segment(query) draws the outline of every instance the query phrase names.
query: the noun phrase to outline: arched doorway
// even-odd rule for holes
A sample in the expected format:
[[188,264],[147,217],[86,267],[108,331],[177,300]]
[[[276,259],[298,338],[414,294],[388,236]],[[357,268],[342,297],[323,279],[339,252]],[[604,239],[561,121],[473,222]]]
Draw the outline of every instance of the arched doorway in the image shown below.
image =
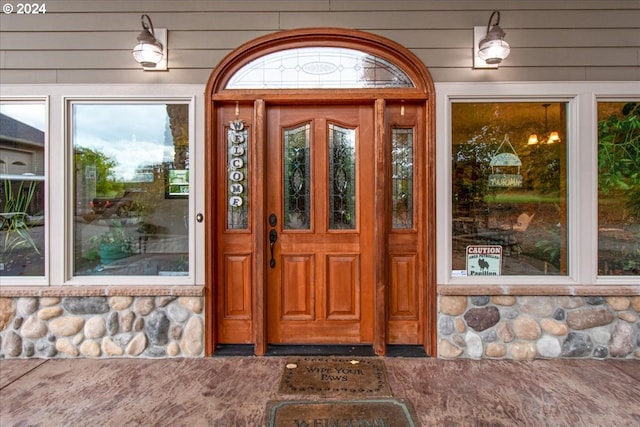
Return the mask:
[[405,48],[385,38],[355,30],[333,29],[302,29],[276,33],[252,41],[231,52],[211,74],[206,91],[206,273],[206,352],[211,355],[218,344],[251,344],[257,355],[265,354],[271,344],[329,344],[372,345],[376,354],[384,355],[388,344],[420,345],[433,356],[436,348],[434,119],[435,93],[430,75],[418,58]]

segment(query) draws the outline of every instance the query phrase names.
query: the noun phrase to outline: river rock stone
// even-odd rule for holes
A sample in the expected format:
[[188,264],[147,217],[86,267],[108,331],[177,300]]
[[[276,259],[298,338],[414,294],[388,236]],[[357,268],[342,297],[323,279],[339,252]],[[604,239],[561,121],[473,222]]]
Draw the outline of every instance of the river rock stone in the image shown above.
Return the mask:
[[36,312],[38,308],[39,303],[37,298],[29,297],[22,297],[17,299],[17,314],[23,317],[26,317]]
[[111,337],[104,337],[102,340],[101,351],[107,356],[120,356],[124,353],[121,347],[112,341]]
[[53,319],[49,323],[49,329],[52,334],[59,337],[62,336],[71,336],[76,334],[83,328],[84,324],[84,319],[81,317],[61,317]]
[[113,335],[117,334],[118,330],[119,322],[119,315],[117,311],[113,311],[108,314],[106,322],[106,331],[109,335]]
[[35,316],[30,316],[23,324],[21,328],[20,333],[22,337],[27,338],[35,339],[43,337],[47,334],[47,327],[46,323],[40,320]]
[[467,349],[467,355],[472,358],[478,358],[482,357],[484,350],[483,344],[480,335],[476,334],[471,331],[468,331],[465,336],[465,340]]
[[565,310],[561,308],[557,308],[552,315],[553,319],[560,321],[565,320],[566,316],[566,314]]
[[133,323],[133,331],[138,332],[142,331],[144,329],[144,325],[145,323],[143,318],[141,317],[136,317]]
[[106,332],[106,326],[104,318],[96,316],[87,320],[84,327],[84,334],[86,338],[91,339],[98,339],[104,337]]
[[555,308],[551,298],[547,297],[537,296],[524,296],[518,298],[521,310],[525,313],[540,317],[546,317],[550,316]]
[[110,306],[113,310],[123,310],[129,308],[133,302],[133,297],[129,296],[115,296],[109,298],[108,302]]
[[618,316],[620,319],[630,323],[634,323],[638,320],[638,316],[639,315],[634,312],[629,311],[626,311],[618,313]]
[[482,331],[491,327],[498,323],[500,319],[500,314],[497,308],[493,306],[489,306],[487,307],[470,309],[465,313],[464,318],[468,326],[478,332]]
[[60,298],[56,297],[41,297],[40,300],[40,306],[43,307],[48,307],[53,306],[59,304],[60,300]]
[[101,353],[101,349],[99,344],[93,340],[85,340],[80,346],[80,352],[83,356],[90,357],[100,357]]
[[170,328],[170,338],[174,340],[178,340],[182,337],[183,327],[180,325],[175,325]]
[[456,332],[459,333],[464,333],[466,330],[467,329],[465,321],[462,318],[458,317],[455,320],[455,324]]
[[173,304],[168,307],[167,311],[169,315],[175,322],[182,323],[186,321],[190,317],[191,313],[188,309],[176,304]]
[[57,351],[71,357],[77,357],[79,353],[77,349],[68,338],[62,338],[56,341],[55,347]]
[[133,337],[133,333],[123,333],[111,337],[114,342],[122,348],[127,348],[125,347],[129,344]]
[[202,302],[202,298],[198,297],[182,297],[178,298],[178,304],[184,307],[194,313],[198,314],[202,312],[203,306]]
[[501,318],[507,319],[511,319],[512,320],[517,318],[520,314],[520,313],[516,308],[510,307],[501,307],[499,310]]
[[452,340],[455,345],[461,348],[465,348],[466,347],[466,343],[462,335],[454,335],[453,337],[452,335]]
[[485,343],[495,342],[497,339],[497,333],[495,329],[491,329],[481,335],[482,337],[482,341]]
[[133,308],[134,312],[140,316],[145,316],[152,312],[155,307],[154,298],[152,297],[141,297],[134,300]]
[[616,296],[612,296],[610,297],[605,297],[606,303],[613,309],[618,311],[622,311],[627,309],[631,305],[631,301],[628,297]]
[[576,332],[570,332],[562,345],[562,351],[561,355],[564,357],[584,357],[589,356],[593,348],[593,344],[588,334]]
[[185,356],[189,357],[198,356],[203,352],[203,323],[200,317],[195,316],[190,318],[185,327],[184,330],[181,342],[181,347]]
[[161,311],[156,311],[148,317],[145,327],[145,330],[151,343],[157,345],[164,345],[168,343],[168,333],[170,322],[165,313]]
[[599,307],[597,308],[586,308],[570,311],[567,315],[567,324],[571,329],[582,330],[605,325],[609,324],[613,321],[614,317],[613,313],[605,307]]
[[126,354],[133,356],[137,356],[141,354],[146,349],[147,345],[147,338],[144,333],[140,332],[134,336],[129,343],[126,348]]
[[564,296],[560,296],[556,298],[556,300],[557,304],[566,309],[573,309],[581,306],[585,303],[584,302],[581,297]]
[[617,322],[614,327],[609,345],[610,354],[614,357],[625,357],[633,351],[634,347],[634,333],[633,328],[629,323],[621,322]]
[[120,330],[124,332],[128,332],[132,330],[135,317],[135,315],[132,311],[128,310],[124,311],[119,317]]
[[490,301],[491,300],[490,296],[471,296],[470,299],[471,304],[475,306],[483,306],[487,305]]
[[510,353],[512,358],[516,360],[531,360],[535,358],[537,354],[535,345],[531,342],[515,342],[510,345]]
[[631,305],[632,307],[636,312],[640,313],[640,296],[635,296],[631,298]]
[[591,296],[589,297],[584,297],[584,301],[589,305],[602,305],[605,303],[605,299],[603,297],[597,296]]
[[3,342],[3,351],[6,356],[13,357],[18,357],[22,352],[22,337],[13,331],[9,331],[4,337]]
[[492,342],[487,345],[485,351],[485,356],[492,358],[503,358],[506,354],[506,348],[505,344],[496,342]]
[[165,357],[167,353],[166,352],[166,348],[163,346],[157,346],[153,345],[149,347],[145,351],[144,355],[150,357],[158,358]]
[[453,320],[451,317],[447,317],[443,316],[444,317],[440,317],[438,324],[439,333],[442,335],[449,335],[453,333],[455,329]]
[[538,353],[541,357],[550,358],[556,358],[560,355],[562,351],[560,341],[556,338],[548,336],[544,336],[536,342],[536,348]]
[[594,349],[593,354],[594,357],[602,359],[607,357],[609,353],[607,347],[603,346],[604,345],[599,345]]
[[83,332],[82,331],[80,332],[74,336],[72,341],[74,345],[78,346],[79,345],[84,341],[85,337]]
[[514,331],[517,338],[528,340],[534,340],[538,339],[541,335],[541,329],[538,323],[534,318],[527,316],[522,316],[514,320],[513,325]]
[[51,307],[46,307],[39,310],[37,314],[37,317],[42,320],[49,320],[53,318],[61,316],[63,314],[63,310],[61,307],[57,306],[49,306]]
[[447,340],[445,339],[440,339],[438,347],[438,356],[445,358],[457,358],[462,354],[463,350],[457,347]]
[[440,297],[440,313],[453,316],[458,316],[464,312],[467,306],[467,296],[453,296],[445,295]]
[[156,306],[162,308],[167,306],[168,304],[177,299],[177,297],[175,296],[159,296],[157,297],[156,298]]
[[180,352],[180,350],[179,345],[175,342],[171,342],[167,347],[167,354],[172,357],[173,357],[177,356]]
[[515,338],[515,334],[512,326],[510,322],[502,322],[496,328],[498,336],[503,342],[507,343],[512,342]]
[[23,355],[28,358],[33,357],[35,353],[35,345],[34,343],[30,341],[25,341],[27,342],[23,342]]
[[590,331],[590,335],[593,342],[597,344],[608,344],[611,337],[610,327],[606,326],[594,328]]
[[548,319],[542,319],[540,323],[543,331],[549,334],[557,336],[562,336],[568,334],[568,327],[562,322],[546,318]]
[[506,306],[513,306],[516,302],[516,297],[512,296],[493,296],[492,299],[492,303],[497,305]]
[[69,313],[78,315],[97,314],[103,314],[109,311],[109,305],[106,297],[70,297],[64,299],[62,305]]
[[10,325],[13,318],[16,313],[16,307],[13,298],[0,298],[0,332],[6,328]]

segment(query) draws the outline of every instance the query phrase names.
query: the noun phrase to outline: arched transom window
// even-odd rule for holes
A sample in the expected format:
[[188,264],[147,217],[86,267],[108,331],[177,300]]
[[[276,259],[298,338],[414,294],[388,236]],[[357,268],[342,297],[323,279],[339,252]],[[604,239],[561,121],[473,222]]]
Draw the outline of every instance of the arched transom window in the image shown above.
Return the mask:
[[405,72],[384,58],[354,49],[331,47],[302,47],[274,52],[256,59],[248,63],[235,73],[226,86],[227,89],[325,89],[348,88],[414,88],[414,84]]

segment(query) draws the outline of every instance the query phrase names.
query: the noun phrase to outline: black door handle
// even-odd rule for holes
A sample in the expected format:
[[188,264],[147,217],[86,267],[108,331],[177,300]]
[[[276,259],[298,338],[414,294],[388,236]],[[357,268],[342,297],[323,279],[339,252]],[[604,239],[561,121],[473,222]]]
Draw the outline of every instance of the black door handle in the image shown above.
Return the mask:
[[271,257],[270,262],[269,264],[271,268],[275,268],[276,263],[274,257],[274,247],[277,240],[277,232],[275,229],[271,229],[269,233],[270,251]]

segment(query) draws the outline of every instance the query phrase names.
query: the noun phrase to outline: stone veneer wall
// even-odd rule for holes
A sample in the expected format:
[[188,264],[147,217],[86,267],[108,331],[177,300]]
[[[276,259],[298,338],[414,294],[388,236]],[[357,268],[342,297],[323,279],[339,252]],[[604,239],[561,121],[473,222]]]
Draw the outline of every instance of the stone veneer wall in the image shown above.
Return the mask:
[[0,358],[63,358],[86,357],[96,358],[119,357],[203,357],[204,339],[203,296],[191,296],[162,295],[70,296],[28,296],[0,298]]
[[617,358],[640,359],[640,296],[588,297],[552,296],[461,296],[442,295],[439,299],[438,334],[438,356],[442,358],[534,359],[539,358]]

